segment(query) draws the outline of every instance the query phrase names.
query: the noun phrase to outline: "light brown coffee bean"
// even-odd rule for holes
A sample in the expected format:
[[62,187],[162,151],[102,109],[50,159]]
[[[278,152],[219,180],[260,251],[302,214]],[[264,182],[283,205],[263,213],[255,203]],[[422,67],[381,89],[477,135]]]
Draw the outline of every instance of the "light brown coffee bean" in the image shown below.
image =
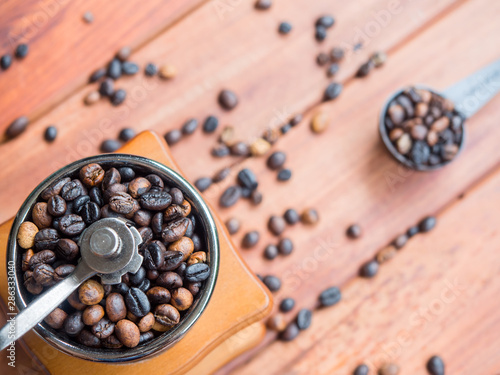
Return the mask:
[[103,299],[104,295],[104,290],[101,284],[94,280],[86,280],[78,289],[79,299],[82,303],[86,305],[94,305],[99,303]]
[[172,295],[171,304],[180,311],[183,311],[188,309],[192,305],[193,301],[193,295],[185,288],[181,287],[173,291]]
[[85,325],[92,326],[96,324],[104,317],[105,313],[105,312],[102,306],[98,304],[86,307],[84,311],[83,312],[82,319]]
[[139,331],[143,333],[151,330],[155,322],[155,318],[153,314],[153,313],[150,312],[141,318],[137,324]]
[[39,228],[33,223],[29,221],[25,221],[20,225],[19,230],[17,236],[17,240],[20,247],[24,249],[29,249],[33,247],[35,243],[35,237],[39,230]]
[[122,295],[118,293],[110,293],[106,299],[106,312],[109,319],[114,322],[117,322],[125,318],[127,314],[127,310],[124,299]]
[[45,317],[44,322],[48,324],[51,328],[58,330],[62,328],[64,324],[64,322],[68,315],[65,311],[59,308],[54,309],[50,314]]
[[140,337],[140,333],[139,329],[136,324],[126,319],[122,319],[116,324],[115,329],[115,334],[121,343],[127,347],[132,348],[138,345]]

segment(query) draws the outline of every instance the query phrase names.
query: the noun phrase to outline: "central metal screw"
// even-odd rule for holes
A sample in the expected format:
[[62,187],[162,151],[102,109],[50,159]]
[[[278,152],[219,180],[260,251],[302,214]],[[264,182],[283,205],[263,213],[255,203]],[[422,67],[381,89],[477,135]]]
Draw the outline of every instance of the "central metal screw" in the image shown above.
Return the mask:
[[121,246],[121,242],[119,237],[116,231],[110,228],[106,227],[98,229],[91,235],[90,242],[90,250],[94,256],[109,258],[119,253]]

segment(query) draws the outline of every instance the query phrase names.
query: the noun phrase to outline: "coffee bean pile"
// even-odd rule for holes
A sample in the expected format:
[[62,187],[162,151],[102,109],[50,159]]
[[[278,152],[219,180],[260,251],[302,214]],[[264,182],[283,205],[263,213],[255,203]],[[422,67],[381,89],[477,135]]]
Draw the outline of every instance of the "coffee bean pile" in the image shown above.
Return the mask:
[[340,68],[340,63],[344,58],[345,53],[343,49],[338,47],[334,47],[328,52],[320,52],[316,57],[316,63],[320,66],[327,66],[326,74],[329,78],[335,76],[338,72]]
[[410,238],[419,233],[425,233],[431,231],[435,226],[437,222],[436,218],[433,216],[428,216],[422,220],[416,225],[409,228],[406,232],[399,235],[392,241],[392,243],[385,247],[376,254],[374,259],[369,260],[361,266],[359,273],[361,277],[370,278],[374,277],[378,273],[379,266],[391,259],[397,254],[397,251],[404,247]]
[[463,139],[464,117],[454,107],[453,102],[427,90],[411,87],[399,95],[390,103],[385,116],[385,130],[390,140],[399,154],[403,156],[408,162],[417,168],[422,167],[431,167],[445,164],[451,161],[457,154]]
[[118,135],[118,139],[108,139],[103,141],[100,146],[100,151],[104,153],[111,153],[117,151],[121,147],[122,147],[124,143],[128,142],[136,136],[136,131],[131,128],[123,128]]
[[316,20],[315,25],[315,39],[319,42],[321,42],[326,39],[328,29],[329,29],[334,26],[335,22],[335,20],[333,16],[329,15],[323,15]]
[[177,325],[189,309],[210,273],[204,246],[204,234],[197,224],[199,219],[191,211],[191,206],[179,188],[166,186],[164,180],[156,174],[143,175],[132,168],[126,167],[104,169],[97,163],[85,165],[75,176],[62,178],[42,192],[37,203],[33,206],[30,219],[22,223],[17,235],[17,240],[20,247],[25,250],[22,256],[22,270],[24,274],[24,286],[29,293],[36,295],[56,284],[74,271],[80,257],[78,241],[85,228],[102,218],[115,217],[128,219],[138,230],[142,238],[138,251],[143,257],[143,264],[135,274],[126,273],[118,285],[103,285],[97,277],[87,280],[60,306],[44,320],[49,326],[70,336],[83,345],[109,348],[134,347],[153,338]]
[[367,76],[373,69],[374,68],[378,68],[382,66],[386,61],[387,60],[387,56],[384,52],[380,51],[379,51],[375,53],[368,59],[368,61],[362,64],[356,73],[356,77],[360,78],[363,77]]

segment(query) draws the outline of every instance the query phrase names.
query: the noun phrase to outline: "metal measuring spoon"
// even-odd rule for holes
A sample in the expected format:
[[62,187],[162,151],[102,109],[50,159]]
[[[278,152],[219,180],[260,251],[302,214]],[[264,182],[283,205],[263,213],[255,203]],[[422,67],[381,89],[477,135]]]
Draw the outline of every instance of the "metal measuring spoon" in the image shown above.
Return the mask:
[[117,284],[121,282],[121,276],[128,272],[136,273],[141,266],[143,258],[138,252],[138,245],[143,241],[137,229],[128,225],[126,220],[117,218],[105,218],[94,223],[83,232],[79,242],[81,258],[73,273],[38,297],[14,318],[14,331],[8,322],[0,331],[0,351],[21,337],[41,321],[56,308],[73,292],[84,282],[97,274],[103,284]]
[[[500,90],[500,60],[497,60],[446,89],[442,93],[431,88],[421,85],[412,86],[418,89],[424,89],[444,98],[452,101],[455,105],[455,109],[464,116],[465,120],[471,117],[492,99]],[[379,121],[379,132],[383,142],[394,158],[406,166],[412,169],[422,171],[428,171],[438,169],[454,160],[465,144],[465,128],[462,122],[462,135],[459,146],[459,150],[452,160],[435,165],[426,165],[416,164],[406,156],[400,153],[389,138],[388,132],[385,125],[385,120],[386,114],[390,105],[394,99],[404,92],[406,88],[397,91],[388,98],[383,106]]]

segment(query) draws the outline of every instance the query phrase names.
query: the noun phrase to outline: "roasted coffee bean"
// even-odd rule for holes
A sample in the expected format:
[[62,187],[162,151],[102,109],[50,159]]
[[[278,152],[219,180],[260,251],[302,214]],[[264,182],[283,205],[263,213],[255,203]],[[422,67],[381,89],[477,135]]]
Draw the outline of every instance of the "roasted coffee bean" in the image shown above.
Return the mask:
[[81,233],[85,229],[86,225],[81,216],[74,214],[70,214],[62,217],[59,222],[59,230],[64,234],[71,237],[75,236]]
[[172,198],[172,203],[175,204],[179,205],[183,203],[184,199],[184,196],[181,190],[177,188],[171,188],[169,192]]
[[255,4],[255,8],[259,10],[265,10],[269,9],[272,5],[272,0],[257,0]]
[[335,22],[335,19],[330,15],[326,15],[319,17],[316,21],[315,26],[321,26],[325,28],[329,28],[333,26]]
[[122,74],[122,66],[119,60],[117,59],[112,59],[107,68],[107,76],[115,80],[117,80]]
[[315,29],[315,39],[320,42],[327,38],[327,30],[325,27],[321,26],[316,26]]
[[24,285],[26,289],[27,289],[29,293],[36,295],[40,294],[43,290],[43,286],[37,283],[33,277],[33,272],[31,271],[26,271],[24,274]]
[[107,316],[112,322],[116,322],[122,319],[124,319],[127,313],[127,310],[124,299],[122,295],[118,293],[110,293],[106,299],[106,312]]
[[287,223],[287,224],[292,225],[296,224],[299,220],[300,222],[300,216],[296,210],[294,209],[287,209],[284,214],[284,218]]
[[58,232],[54,229],[49,228],[45,228],[37,232],[34,238],[34,246],[36,251],[47,249],[54,250],[60,238]]
[[341,299],[341,292],[339,288],[337,287],[331,287],[327,289],[320,293],[319,298],[320,305],[325,307],[334,305],[340,301]]
[[106,171],[102,182],[102,188],[104,191],[106,190],[112,185],[121,183],[121,176],[119,172],[116,168],[110,168],[110,169]]
[[107,78],[101,82],[99,86],[99,94],[106,97],[111,97],[114,92],[114,83],[112,79],[108,78]]
[[187,266],[200,263],[206,263],[207,260],[207,256],[206,252],[202,251],[199,251],[192,253],[187,262]]
[[89,190],[89,196],[92,202],[96,203],[97,205],[101,207],[104,206],[104,201],[102,191],[99,187],[94,187]]
[[290,169],[283,168],[278,172],[277,179],[280,181],[288,181],[291,177],[292,173]]
[[282,312],[288,312],[292,310],[294,308],[295,304],[295,300],[292,298],[286,298],[282,300],[279,306],[279,310]]
[[170,194],[164,191],[159,191],[153,190],[155,191],[150,191],[141,195],[139,202],[142,208],[149,210],[157,211],[166,209],[172,202],[172,198]]
[[120,141],[113,139],[109,139],[103,141],[100,146],[100,151],[104,153],[110,153],[114,152],[120,148],[122,146],[121,145]]
[[84,282],[78,289],[79,300],[86,305],[94,305],[99,303],[103,299],[104,295],[104,290],[101,284],[94,280],[91,279]]
[[298,313],[296,319],[296,323],[299,330],[304,330],[310,327],[312,320],[312,311],[308,309],[301,309]]
[[369,60],[361,65],[357,71],[355,76],[361,78],[367,76],[371,72],[374,67],[373,61]]
[[64,322],[64,331],[70,336],[76,336],[85,326],[82,320],[82,315],[83,315],[82,311],[75,311],[75,312],[68,316]]
[[409,238],[413,237],[414,236],[419,233],[420,230],[418,226],[416,225],[409,228],[406,233]]
[[182,137],[182,133],[181,131],[177,129],[174,129],[169,131],[164,135],[165,140],[169,146],[172,146],[176,144],[180,141]]
[[250,154],[250,150],[249,146],[245,143],[240,141],[241,142],[237,142],[230,146],[230,151],[232,155],[237,156],[249,156]]
[[159,271],[157,270],[147,270],[146,275],[146,276],[149,280],[154,281],[158,278],[159,274]]
[[373,277],[377,274],[379,267],[379,263],[375,260],[371,260],[362,265],[362,266],[360,270],[360,276],[367,278],[371,278]]
[[104,309],[101,305],[97,304],[95,305],[89,306],[84,309],[82,316],[82,321],[83,321],[85,325],[92,326],[96,324],[104,317],[105,313]]
[[88,186],[93,187],[99,185],[103,180],[105,172],[103,168],[99,164],[95,163],[91,163],[81,168],[79,173],[81,181]]
[[202,286],[202,283],[200,282],[191,282],[187,284],[187,288],[193,296],[196,296],[199,292]]
[[250,169],[246,168],[240,171],[237,176],[237,180],[240,186],[251,190],[251,191],[255,190],[258,186],[258,182],[256,176]]
[[353,373],[353,375],[368,375],[369,373],[369,368],[367,365],[363,364],[361,364],[356,367]]
[[116,54],[116,58],[123,62],[127,60],[130,56],[132,51],[130,47],[126,46],[123,46]]
[[264,251],[264,257],[267,259],[272,260],[276,258],[278,256],[279,252],[277,246],[273,245],[267,245]]
[[242,192],[241,196],[244,198],[250,198],[252,191],[253,190],[244,187],[242,188]]
[[28,52],[29,52],[29,48],[27,44],[22,43],[17,46],[15,50],[15,57],[19,59],[22,59],[27,56]]
[[58,132],[56,127],[51,125],[46,128],[44,134],[44,139],[48,142],[50,143],[54,141],[57,137]]
[[224,192],[221,196],[219,200],[219,202],[220,206],[225,207],[230,207],[234,205],[240,198],[241,197],[242,191],[241,187],[237,186],[229,186]]
[[288,22],[281,22],[278,28],[279,33],[282,34],[286,34],[290,33],[292,29],[292,25]]
[[194,249],[196,251],[200,251],[202,247],[202,242],[203,244],[201,237],[197,234],[195,232],[191,238],[193,243]]
[[52,217],[48,211],[48,206],[46,202],[39,202],[34,205],[34,206],[32,210],[32,217],[33,221],[38,228],[41,229],[46,228],[51,226],[52,222]]
[[111,349],[118,349],[122,347],[123,347],[123,345],[113,333],[112,335],[111,335],[105,339],[101,340],[102,345],[106,348]]
[[139,285],[144,279],[146,275],[146,270],[144,267],[140,267],[138,271],[135,273],[134,274],[130,273],[129,274],[129,280],[132,285]]
[[162,239],[166,242],[174,242],[182,238],[186,233],[190,220],[186,218],[183,218],[178,220],[168,223],[164,228],[161,233]]
[[408,240],[408,236],[406,234],[402,234],[398,236],[397,236],[395,240],[394,239],[393,244],[396,248],[396,249],[400,249],[406,244]]
[[281,333],[279,337],[281,340],[286,341],[291,341],[297,337],[300,331],[295,322],[291,322]]
[[55,183],[54,183],[44,190],[42,191],[41,196],[42,199],[47,200],[52,196],[60,194],[60,193],[62,189],[65,184],[71,181],[72,180],[68,177],[57,180]]
[[22,271],[26,271],[30,269],[29,264],[29,262],[34,253],[32,249],[28,249],[27,251],[23,253],[22,260]]
[[99,68],[92,73],[89,78],[89,83],[93,83],[98,81],[106,75],[106,69],[104,68]]
[[162,231],[163,225],[163,220],[164,214],[161,212],[159,212],[154,215],[153,216],[151,220],[151,226],[150,231],[152,228],[153,233],[157,235],[160,235]]
[[165,253],[165,261],[163,265],[160,269],[162,271],[171,271],[176,269],[182,262],[184,258],[184,253],[180,251],[172,251],[170,250]]
[[50,265],[42,263],[43,264],[38,264],[33,270],[33,277],[37,283],[45,287],[47,287],[51,286],[55,283],[54,280],[55,273],[53,268]]
[[336,74],[337,74],[340,68],[338,64],[337,63],[333,63],[331,64],[330,64],[327,70],[327,75],[328,77],[332,77]]
[[29,263],[29,269],[34,270],[36,266],[40,265],[41,264],[52,264],[56,261],[56,257],[53,251],[49,250],[43,250],[36,253],[30,258]]
[[188,120],[182,125],[182,126],[181,130],[184,135],[189,135],[194,133],[194,132],[198,127],[198,120],[197,120],[193,118]]
[[185,272],[185,278],[190,282],[200,282],[205,280],[209,277],[210,273],[210,267],[205,263],[194,263],[196,264],[188,265]]
[[122,295],[124,295],[128,292],[130,288],[126,283],[122,282],[120,283],[113,286],[113,287],[116,292]]
[[151,309],[149,300],[144,292],[138,288],[132,287],[125,296],[125,302],[128,310],[137,317],[142,317],[148,313]]
[[134,200],[128,193],[118,192],[112,196],[109,200],[109,207],[115,212],[122,214],[129,214],[133,212],[135,208]]
[[55,273],[54,278],[56,282],[60,281],[68,276],[73,273],[76,267],[74,265],[70,264],[64,264],[59,266],[55,269]]
[[336,99],[340,94],[341,93],[343,88],[342,84],[334,82],[327,86],[327,87],[324,94],[324,100],[327,101]]
[[212,179],[209,177],[201,177],[196,180],[195,183],[196,188],[201,192],[203,192],[207,190],[211,185],[212,183]]
[[157,305],[169,303],[171,298],[171,295],[168,289],[165,288],[160,286],[155,286],[147,291],[146,294],[150,301],[152,305]]
[[63,310],[59,308],[56,308],[48,315],[44,318],[44,322],[48,324],[51,328],[58,330],[62,328],[67,317],[67,313]]
[[251,248],[255,246],[258,242],[260,238],[260,236],[259,232],[254,230],[254,231],[247,232],[244,236],[242,240],[242,247],[247,248]]
[[150,243],[145,247],[143,255],[144,259],[143,263],[146,268],[150,270],[155,270],[162,267],[165,261],[164,256],[165,256],[165,252],[158,244],[154,243]]
[[9,139],[12,139],[18,136],[25,131],[29,123],[29,119],[25,116],[21,116],[13,121],[7,128],[5,132],[5,136]]
[[354,239],[357,238],[359,238],[362,234],[362,230],[360,225],[356,224],[353,224],[349,226],[346,232],[347,236]]
[[75,309],[81,311],[83,311],[87,306],[80,301],[79,296],[78,290],[76,290],[72,293],[71,293],[67,300],[70,305]]
[[236,94],[233,91],[225,89],[220,92],[218,97],[218,101],[222,108],[226,109],[227,110],[231,110],[235,108],[237,106],[238,102],[238,98]]
[[149,226],[151,222],[152,216],[151,212],[146,210],[140,210],[136,211],[134,215],[133,220],[137,225],[142,226]]
[[160,67],[158,74],[160,78],[165,79],[174,79],[177,74],[177,68],[174,66],[169,64],[165,64]]
[[278,246],[278,250],[280,254],[285,255],[289,255],[293,252],[294,246],[292,241],[288,238],[283,238],[279,241]]
[[151,189],[151,185],[150,181],[145,178],[141,177],[138,177],[131,181],[130,182],[128,186],[128,192],[133,198],[137,198],[142,195],[146,193]]
[[70,239],[60,239],[57,244],[55,248],[55,252],[57,256],[65,260],[70,261],[77,258],[79,254],[79,248],[77,244],[77,243]]
[[167,327],[172,327],[178,324],[180,320],[180,315],[178,310],[174,306],[167,304],[161,304],[156,307],[154,311],[154,316],[156,321],[160,324]]
[[137,325],[141,333],[147,332],[151,330],[155,322],[155,318],[153,314],[153,313],[150,312],[140,319]]
[[330,59],[328,55],[326,53],[322,52],[318,54],[316,58],[316,61],[319,66],[324,66]]
[[433,216],[429,216],[425,218],[419,223],[419,228],[420,232],[425,233],[431,231],[435,226],[437,222],[436,218]]
[[142,239],[142,243],[145,244],[149,242],[153,237],[153,232],[150,227],[142,227],[138,229],[139,233],[140,234]]
[[166,210],[164,214],[164,221],[170,221],[178,219],[182,217],[186,217],[190,214],[191,210],[191,206],[189,202],[185,199],[181,205],[177,205],[173,204],[169,206]]
[[[132,181],[135,177],[135,172],[132,168],[128,167],[122,167],[118,169],[120,175],[121,181],[122,182],[128,182]],[[131,129],[127,128],[121,131],[119,137],[124,141],[125,138],[130,138],[127,141],[134,137],[136,132]],[[131,135],[133,131],[134,135]]]
[[217,128],[219,124],[218,118],[214,116],[210,116],[206,118],[203,124],[203,131],[206,133],[213,133]]
[[139,343],[140,337],[140,333],[139,329],[136,324],[126,319],[121,319],[115,326],[115,335],[124,346],[131,348],[136,347]]
[[277,313],[272,316],[267,320],[266,324],[269,329],[277,332],[281,332],[285,330],[287,326],[287,323],[285,319],[283,314]]
[[[144,177],[151,183],[151,189],[154,190],[163,190],[165,186],[164,187],[164,182],[161,177],[155,174],[150,174]],[[169,192],[167,191],[169,190],[165,189],[166,192]]]
[[430,375],[444,375],[445,373],[445,366],[444,362],[441,357],[437,356],[432,356],[428,361],[426,365],[427,371],[428,371]]
[[82,183],[78,180],[75,179],[67,183],[62,187],[60,196],[67,201],[72,201],[84,193],[84,189]]
[[90,202],[82,207],[80,214],[85,224],[89,225],[99,220],[101,216],[101,211],[99,207],[96,203],[92,202]]
[[183,278],[178,273],[170,271],[168,271],[161,274],[160,274],[156,281],[156,284],[170,290],[178,288],[182,286],[183,286]]
[[230,153],[230,148],[226,145],[222,143],[220,143],[213,147],[211,151],[212,156],[217,157],[219,158],[228,156]]
[[112,335],[114,333],[115,329],[115,323],[111,322],[110,320],[106,318],[102,318],[96,323],[92,326],[92,333],[97,337],[100,339],[105,339]]
[[193,302],[193,296],[189,291],[188,289],[182,287],[175,289],[172,293],[170,302],[173,307],[174,306],[177,310],[182,311],[186,310],[190,308]]
[[398,375],[400,370],[399,366],[395,364],[391,363],[389,363],[382,365],[382,367],[378,370],[378,374],[381,375]]
[[267,160],[267,165],[270,169],[275,170],[277,170],[281,168],[284,164],[286,160],[286,155],[285,153],[280,151],[276,151],[271,154]]
[[315,209],[311,208],[307,208],[309,209],[304,210],[301,215],[301,219],[302,223],[309,225],[313,225],[317,223],[319,221],[319,217],[318,213]]
[[66,202],[62,197],[58,195],[53,195],[55,196],[50,197],[47,203],[47,209],[49,213],[53,216],[58,217],[63,216],[66,211],[67,207]]
[[269,220],[268,223],[268,228],[274,235],[278,236],[282,234],[285,229],[286,225],[285,221],[282,217],[278,216],[272,215]]
[[3,69],[1,70],[6,70],[10,67],[12,63],[12,59],[11,55],[7,54],[3,55],[2,55],[0,59],[0,67]]
[[135,75],[139,70],[139,66],[135,63],[126,61],[121,64],[121,69],[123,74],[126,75]]
[[269,275],[267,276],[265,276],[262,281],[267,286],[270,291],[274,292],[278,291],[281,287],[281,280],[275,276]]
[[146,76],[154,76],[158,73],[158,69],[157,65],[156,65],[152,63],[148,63],[146,66],[144,71]]
[[123,89],[118,89],[111,95],[110,100],[112,105],[117,106],[123,103],[126,98],[127,94],[125,90]]

